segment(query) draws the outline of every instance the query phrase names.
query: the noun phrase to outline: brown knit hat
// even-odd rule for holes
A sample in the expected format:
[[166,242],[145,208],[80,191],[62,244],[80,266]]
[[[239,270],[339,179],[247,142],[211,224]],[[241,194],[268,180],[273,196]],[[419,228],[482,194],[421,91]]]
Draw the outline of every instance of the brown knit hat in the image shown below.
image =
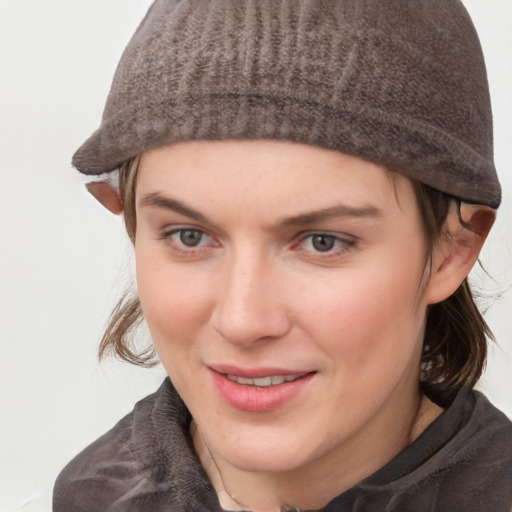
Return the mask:
[[144,150],[183,140],[264,139],[288,140],[340,151],[373,161],[463,200],[496,207],[500,204],[500,187],[493,162],[492,117],[484,59],[476,31],[460,0],[156,0],[125,50],[115,75],[100,127],[73,156],[73,165],[84,174],[106,173]]

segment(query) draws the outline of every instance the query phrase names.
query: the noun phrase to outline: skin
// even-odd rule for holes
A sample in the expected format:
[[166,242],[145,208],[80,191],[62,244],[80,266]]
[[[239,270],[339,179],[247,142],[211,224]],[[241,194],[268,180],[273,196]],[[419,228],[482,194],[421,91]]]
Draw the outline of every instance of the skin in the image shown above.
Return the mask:
[[[193,437],[197,453],[218,492],[222,507],[233,509],[249,508],[259,512],[276,511],[281,507],[320,508],[331,499],[381,467],[418,436],[442,411],[419,392],[419,366],[427,305],[450,296],[469,271],[485,238],[462,234],[453,211],[446,226],[452,231],[438,244],[432,256],[432,277],[425,283],[425,242],[411,180],[362,159],[315,147],[277,141],[194,141],[162,147],[143,153],[139,166],[136,194],[137,229],[135,247],[139,299],[159,357],[194,418]],[[224,400],[212,383],[212,365],[227,364],[242,368],[275,367],[311,373],[311,377],[298,394],[276,409],[264,412],[241,411]],[[198,246],[183,244],[183,229],[193,230]]]

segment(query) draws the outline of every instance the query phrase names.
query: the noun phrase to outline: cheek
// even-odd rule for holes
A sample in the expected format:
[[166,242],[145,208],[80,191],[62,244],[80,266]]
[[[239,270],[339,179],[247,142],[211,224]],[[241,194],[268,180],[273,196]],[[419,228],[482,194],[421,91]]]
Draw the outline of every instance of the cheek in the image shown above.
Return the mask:
[[418,288],[421,277],[421,268],[398,264],[392,260],[388,266],[379,265],[374,267],[367,265],[359,271],[355,269],[327,282],[315,293],[308,293],[304,303],[303,318],[309,318],[310,322],[306,329],[315,333],[314,337],[331,356],[332,364],[343,367],[339,374],[343,378],[357,380],[364,376],[397,371],[397,367],[403,368],[417,353],[421,338],[425,311],[419,302]]
[[163,363],[166,356],[166,351],[176,351],[185,345],[190,349],[198,329],[202,327],[211,312],[207,280],[199,280],[193,273],[189,273],[182,268],[178,269],[164,262],[159,263],[158,259],[154,257],[148,257],[141,251],[137,256],[137,286],[142,309],[156,349]]
[[204,339],[211,312],[212,300],[211,296],[212,284],[209,279],[199,272],[188,271],[181,266],[177,268],[164,259],[159,262],[153,253],[148,257],[141,251],[137,256],[137,281],[139,297],[146,322],[148,326],[156,353],[179,394],[191,409],[207,409],[209,405],[203,397],[209,396],[205,380],[197,377],[202,374],[203,369],[198,356],[200,352],[200,340]]

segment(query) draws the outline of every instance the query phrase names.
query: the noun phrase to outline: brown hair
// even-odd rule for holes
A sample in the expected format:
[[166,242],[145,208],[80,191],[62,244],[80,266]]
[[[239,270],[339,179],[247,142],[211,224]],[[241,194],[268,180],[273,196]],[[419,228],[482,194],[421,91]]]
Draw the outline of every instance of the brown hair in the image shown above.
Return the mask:
[[[473,387],[480,377],[485,366],[487,354],[487,339],[495,341],[494,335],[482,315],[475,302],[467,276],[453,294],[443,301],[429,306],[427,316],[421,364],[421,385],[425,394],[441,405],[449,403],[458,390],[464,386]],[[455,202],[459,212],[459,221],[464,228],[472,231],[476,231],[463,221],[460,214],[461,201],[417,181],[413,181],[416,197],[422,220],[427,246],[427,271],[430,272],[431,257],[435,244],[439,239],[451,205]]]
[[[487,338],[494,340],[494,336],[475,303],[467,277],[456,291],[444,301],[430,306],[427,312],[427,316],[421,365],[421,386],[425,394],[441,405],[449,403],[456,392],[464,386],[474,386],[482,373],[487,356]],[[138,351],[135,346],[136,330],[143,320],[143,315],[138,297],[126,292],[113,310],[99,347],[99,358],[113,354],[128,362],[145,367],[155,366],[158,362],[152,344]],[[460,219],[460,201],[417,181],[413,181],[415,193],[423,224],[427,248],[427,278],[433,249],[440,236],[451,205],[456,202],[459,208],[459,220],[465,229],[473,229]],[[140,157],[135,157],[121,166],[119,172],[119,191],[124,210],[125,227],[131,240],[135,241],[136,225],[135,199],[137,167]]]

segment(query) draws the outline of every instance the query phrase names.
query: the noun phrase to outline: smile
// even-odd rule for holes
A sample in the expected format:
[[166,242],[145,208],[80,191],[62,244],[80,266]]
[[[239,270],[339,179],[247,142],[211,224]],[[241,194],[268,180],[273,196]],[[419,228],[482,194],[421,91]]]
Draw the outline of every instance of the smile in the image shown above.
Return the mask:
[[259,378],[248,378],[234,375],[230,374],[226,374],[226,377],[230,380],[239,384],[250,386],[261,387],[267,387],[274,386],[282,384],[286,382],[291,382],[296,380],[305,374],[285,375],[280,375],[270,376]]
[[273,368],[243,369],[230,366],[218,365],[214,368],[210,367],[210,373],[214,387],[224,402],[241,411],[262,413],[271,411],[285,406],[293,401],[296,396],[301,395],[309,388],[316,379],[317,371],[293,372],[283,369]]

